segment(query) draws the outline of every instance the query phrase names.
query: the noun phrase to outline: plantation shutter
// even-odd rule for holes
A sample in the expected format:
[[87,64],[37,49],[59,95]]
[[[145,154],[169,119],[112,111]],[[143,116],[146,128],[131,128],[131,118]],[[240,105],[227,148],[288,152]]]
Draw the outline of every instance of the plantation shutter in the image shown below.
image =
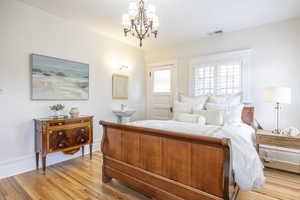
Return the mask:
[[194,96],[216,94],[216,95],[227,94],[232,94],[240,92],[242,89],[242,61],[222,62],[198,65],[193,65],[192,70],[193,68],[192,75],[192,92]]
[[224,94],[234,94],[240,92],[242,88],[242,80],[241,76],[242,64],[241,62],[227,62],[229,63],[219,64],[216,67],[217,72],[216,79],[216,83],[215,94],[219,95]]

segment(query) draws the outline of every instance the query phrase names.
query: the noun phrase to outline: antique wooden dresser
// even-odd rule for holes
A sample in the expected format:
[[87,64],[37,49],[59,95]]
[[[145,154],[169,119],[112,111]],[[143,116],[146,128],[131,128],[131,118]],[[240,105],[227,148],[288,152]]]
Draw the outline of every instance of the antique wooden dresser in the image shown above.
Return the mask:
[[39,170],[39,157],[41,153],[42,159],[43,170],[45,173],[46,167],[46,160],[47,154],[57,152],[62,152],[65,154],[73,154],[77,152],[82,148],[82,157],[84,154],[84,145],[89,144],[90,150],[90,159],[92,159],[93,130],[93,116],[80,116],[76,118],[67,117],[63,118],[46,118],[34,119],[35,125],[35,142],[36,162],[36,166]]

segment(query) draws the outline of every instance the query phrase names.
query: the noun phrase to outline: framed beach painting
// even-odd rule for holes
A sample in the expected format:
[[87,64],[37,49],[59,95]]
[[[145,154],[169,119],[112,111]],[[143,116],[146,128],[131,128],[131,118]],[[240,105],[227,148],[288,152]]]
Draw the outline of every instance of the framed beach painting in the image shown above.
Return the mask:
[[46,56],[31,54],[31,67],[32,87],[31,96],[32,100],[89,100],[89,65],[87,64]]

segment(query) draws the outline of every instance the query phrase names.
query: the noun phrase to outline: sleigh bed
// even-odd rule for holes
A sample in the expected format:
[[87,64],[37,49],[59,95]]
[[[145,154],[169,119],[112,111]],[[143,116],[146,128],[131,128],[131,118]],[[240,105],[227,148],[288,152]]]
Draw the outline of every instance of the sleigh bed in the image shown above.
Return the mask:
[[[170,131],[147,128],[101,121],[100,123],[103,127],[104,133],[102,140],[103,164],[102,169],[102,177],[103,183],[108,183],[113,178],[133,188],[154,199],[169,200],[233,200],[237,198],[239,189],[235,181],[232,169],[231,140],[224,138],[218,138],[180,133]],[[253,121],[253,108],[244,108],[242,118],[244,123],[251,125]]]

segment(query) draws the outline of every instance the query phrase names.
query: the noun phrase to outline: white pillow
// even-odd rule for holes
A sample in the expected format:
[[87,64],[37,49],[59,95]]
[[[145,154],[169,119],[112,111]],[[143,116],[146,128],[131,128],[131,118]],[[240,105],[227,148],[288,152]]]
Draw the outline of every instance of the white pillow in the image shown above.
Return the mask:
[[198,96],[194,97],[181,95],[180,97],[181,101],[181,102],[188,103],[194,105],[194,107],[197,107],[197,109],[203,109],[205,104],[208,99],[208,96]]
[[208,100],[208,103],[221,104],[232,106],[233,105],[238,105],[242,103],[242,93],[236,93],[238,94],[228,95],[220,95],[210,96]]
[[191,114],[192,112],[193,105],[188,103],[186,103],[175,101],[174,104],[174,113],[187,113]]
[[194,114],[200,115],[204,117],[205,117],[206,121],[206,124],[210,125],[214,125],[219,126],[223,125],[223,112],[220,110],[194,110],[193,113]]
[[238,123],[242,123],[242,113],[244,106],[243,104],[239,104],[241,105],[237,105],[230,107],[230,111],[228,112],[226,112],[226,114],[224,118],[224,123],[227,124]]
[[200,115],[193,114],[181,113],[175,113],[174,118],[175,121],[177,121],[191,123],[196,123],[202,126],[205,125],[206,121],[205,117]]
[[206,118],[205,117],[200,115],[198,120],[198,124],[201,126],[207,125],[206,124]]
[[207,103],[206,106],[207,110],[217,110],[222,111],[223,118],[224,122],[224,124],[241,123],[242,121],[242,113],[244,105],[243,104],[235,105],[227,105],[221,104]]

